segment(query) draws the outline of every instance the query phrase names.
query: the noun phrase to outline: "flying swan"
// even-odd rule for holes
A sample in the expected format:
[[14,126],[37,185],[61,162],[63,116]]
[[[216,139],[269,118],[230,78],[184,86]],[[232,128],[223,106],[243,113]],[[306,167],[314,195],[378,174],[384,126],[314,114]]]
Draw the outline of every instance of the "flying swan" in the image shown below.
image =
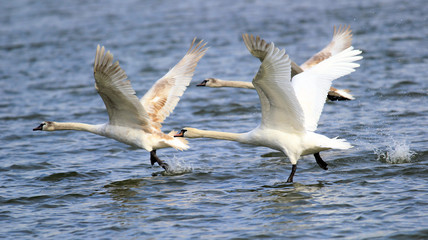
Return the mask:
[[97,90],[105,105],[109,116],[108,123],[95,125],[75,122],[57,122],[47,121],[43,122],[32,131],[47,131],[70,130],[85,131],[104,136],[135,147],[142,148],[150,152],[150,158],[152,166],[155,162],[168,171],[168,164],[160,160],[156,154],[157,149],[172,147],[179,150],[184,150],[188,149],[187,140],[174,138],[176,132],[172,131],[168,134],[161,132],[161,124],[164,120],[172,112],[192,79],[194,72],[198,62],[204,55],[207,50],[202,40],[195,45],[196,38],[194,38],[185,56],[168,73],[158,80],[146,94],[140,99],[138,99],[125,72],[120,66],[118,60],[113,64],[113,56],[109,51],[105,53],[105,48],[98,45],[95,57],[94,66],[95,89]]
[[[304,63],[300,67],[292,61],[291,64],[292,73],[292,77],[297,74],[307,70],[324,60],[350,47],[352,43],[352,31],[350,30],[350,26],[340,26],[337,29],[334,25],[334,30],[333,37],[330,43],[319,52],[314,55]],[[207,78],[197,85],[201,87],[204,86],[215,88],[224,87],[232,87],[239,88],[256,89],[251,82],[239,81],[234,81],[224,80],[217,78]],[[352,100],[355,98],[350,94],[348,89],[337,89],[331,86],[327,96],[328,99],[333,101]]]
[[257,91],[261,104],[262,119],[260,124],[254,129],[246,133],[233,133],[202,130],[186,127],[175,137],[200,138],[210,138],[234,141],[247,144],[268,147],[283,152],[289,159],[292,164],[292,169],[287,182],[293,182],[293,177],[296,171],[298,159],[304,155],[314,154],[317,162],[320,167],[326,170],[328,165],[321,158],[318,152],[331,149],[348,149],[352,147],[345,139],[329,138],[315,132],[325,101],[326,96],[333,80],[353,72],[355,68],[359,66],[355,61],[362,59],[361,52],[350,47],[303,72],[293,77],[291,82],[291,60],[284,50],[280,50],[274,46],[274,42],[269,44],[259,38],[246,34],[242,37],[251,54],[261,60],[261,65],[258,72],[252,82]]

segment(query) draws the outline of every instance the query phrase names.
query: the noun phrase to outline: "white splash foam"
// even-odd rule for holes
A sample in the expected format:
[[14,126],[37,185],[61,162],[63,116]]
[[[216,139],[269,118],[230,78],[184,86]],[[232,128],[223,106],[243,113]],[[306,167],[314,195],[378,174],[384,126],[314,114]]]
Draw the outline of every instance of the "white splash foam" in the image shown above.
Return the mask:
[[374,151],[376,155],[377,153],[377,160],[386,162],[391,164],[395,164],[408,163],[412,162],[412,157],[415,156],[416,152],[415,152],[410,149],[410,145],[405,141],[400,141],[392,140],[393,144],[388,146],[385,150],[375,148]]
[[186,162],[182,159],[180,159],[175,156],[171,159],[168,159],[167,163],[169,166],[169,170],[164,172],[163,174],[166,175],[176,175],[188,173],[193,171],[193,166],[189,163]]

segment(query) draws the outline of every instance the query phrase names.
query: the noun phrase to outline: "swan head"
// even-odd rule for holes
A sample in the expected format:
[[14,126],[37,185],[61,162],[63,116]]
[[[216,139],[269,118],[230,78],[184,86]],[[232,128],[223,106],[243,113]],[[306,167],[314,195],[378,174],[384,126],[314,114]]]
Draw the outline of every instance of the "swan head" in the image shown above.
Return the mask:
[[32,130],[34,131],[54,131],[55,129],[55,122],[47,121],[42,122],[38,127],[37,127]]
[[201,83],[196,85],[197,86],[205,86],[214,88],[218,87],[222,87],[223,86],[222,84],[222,80],[214,78],[208,78],[204,80]]
[[178,137],[195,138],[199,136],[198,134],[197,136],[197,129],[193,128],[185,127],[187,128],[183,128],[179,133],[174,135],[174,137]]

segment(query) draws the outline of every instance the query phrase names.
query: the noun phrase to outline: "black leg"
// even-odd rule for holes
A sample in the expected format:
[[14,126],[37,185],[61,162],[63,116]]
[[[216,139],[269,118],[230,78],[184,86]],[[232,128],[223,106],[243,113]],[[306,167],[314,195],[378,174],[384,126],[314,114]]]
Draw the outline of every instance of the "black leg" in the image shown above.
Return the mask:
[[156,163],[158,158],[156,154],[156,150],[152,150],[150,153],[150,158],[151,164],[153,167],[154,163]]
[[297,165],[295,164],[292,165],[292,170],[287,181],[289,183],[293,182],[293,178],[297,168]]
[[328,170],[327,166],[328,164],[324,161],[322,159],[319,153],[315,153],[314,156],[316,160],[317,163],[320,167],[321,168],[325,170]]
[[159,158],[156,154],[156,150],[152,150],[150,153],[150,157],[151,165],[153,165],[157,162],[159,166],[160,166],[166,170],[167,172],[169,169],[169,165],[166,163],[165,163],[161,160]]

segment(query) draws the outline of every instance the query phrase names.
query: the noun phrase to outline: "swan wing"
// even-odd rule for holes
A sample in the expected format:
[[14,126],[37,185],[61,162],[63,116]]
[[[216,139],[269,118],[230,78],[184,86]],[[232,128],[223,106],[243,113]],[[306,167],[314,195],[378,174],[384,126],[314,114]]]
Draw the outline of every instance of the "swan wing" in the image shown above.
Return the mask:
[[245,44],[247,48],[252,55],[257,58],[258,58],[262,63],[267,53],[267,49],[270,44],[268,43],[263,39],[262,39],[258,36],[254,37],[253,35],[243,34],[242,36]]
[[[245,44],[247,48],[253,56],[258,58],[261,62],[264,60],[266,53],[265,49],[266,49],[269,44],[264,40],[257,36],[253,39],[251,39],[255,37],[253,35],[243,34],[242,36]],[[291,76],[293,76],[302,72],[303,72],[303,69],[295,63],[296,62],[291,61]]]
[[330,88],[332,81],[340,77],[352,73],[359,65],[355,61],[362,59],[361,52],[360,50],[354,50],[352,46],[337,54],[336,54],[305,71],[297,75],[293,78],[291,83],[293,87],[298,100],[304,112],[305,126],[306,130],[311,131],[315,131],[325,102],[326,97]]
[[300,67],[305,71],[309,69],[324,60],[350,47],[352,43],[352,32],[349,26],[339,26],[339,28],[334,27],[333,37],[330,43],[319,52],[314,55],[304,63]]
[[255,38],[246,34],[243,36],[245,44],[251,53],[256,53],[255,57],[264,56],[259,70],[253,80],[253,84],[257,91],[260,99],[262,111],[262,121],[261,126],[269,128],[292,132],[295,131],[301,132],[305,130],[303,125],[304,119],[302,110],[296,97],[292,86],[290,82],[291,74],[291,61],[286,52],[275,47],[273,43],[267,44],[259,38]]
[[204,55],[208,48],[205,47],[206,43],[203,43],[203,40],[199,41],[195,46],[196,38],[194,38],[190,47],[186,54],[169,72],[156,82],[140,100],[141,104],[145,107],[152,121],[159,124],[163,122],[165,118],[169,116],[174,109],[192,79],[196,67],[198,62]]
[[105,52],[105,48],[98,45],[97,48],[94,64],[94,69],[95,87],[102,99],[108,112],[109,118],[109,122],[111,125],[124,126],[135,128],[141,128],[149,125],[150,121],[149,116],[140,103],[136,94],[129,81],[125,72],[120,66],[118,60],[113,64],[113,55],[109,51]]

